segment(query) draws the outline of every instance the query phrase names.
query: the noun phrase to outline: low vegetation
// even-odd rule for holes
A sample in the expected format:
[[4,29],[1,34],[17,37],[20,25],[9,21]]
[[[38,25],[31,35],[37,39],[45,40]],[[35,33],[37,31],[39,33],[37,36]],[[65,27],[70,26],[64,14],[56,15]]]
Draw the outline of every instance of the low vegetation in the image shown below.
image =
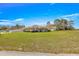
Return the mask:
[[68,54],[75,53],[75,54],[79,53],[79,30],[70,30],[72,31],[66,30],[68,31],[60,31],[46,32],[34,32],[36,33],[28,32],[16,32],[5,34],[0,35],[0,50],[18,51],[33,52],[39,52],[54,53],[56,54],[61,53],[70,53]]

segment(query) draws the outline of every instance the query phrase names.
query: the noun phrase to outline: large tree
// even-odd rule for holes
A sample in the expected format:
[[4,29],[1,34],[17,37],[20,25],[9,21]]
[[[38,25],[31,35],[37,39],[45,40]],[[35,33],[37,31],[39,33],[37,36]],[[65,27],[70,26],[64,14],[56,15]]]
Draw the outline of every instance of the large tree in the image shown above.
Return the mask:
[[68,22],[68,28],[69,30],[74,29],[73,24],[75,23],[71,20],[69,21]]
[[67,19],[57,19],[54,21],[55,27],[56,25],[56,30],[69,30],[73,29],[73,21],[72,20],[68,21]]
[[54,22],[55,26],[56,26],[56,30],[60,30],[60,19],[56,19]]

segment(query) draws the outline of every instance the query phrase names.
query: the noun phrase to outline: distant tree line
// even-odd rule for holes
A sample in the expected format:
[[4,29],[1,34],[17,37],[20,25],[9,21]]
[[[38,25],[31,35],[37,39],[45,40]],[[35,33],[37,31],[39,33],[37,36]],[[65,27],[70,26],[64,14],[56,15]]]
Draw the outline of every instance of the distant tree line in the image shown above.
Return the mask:
[[25,27],[24,25],[17,24],[14,26],[0,26],[0,30],[10,30],[17,29]]
[[[48,21],[46,27],[44,26],[42,27],[41,25],[40,29],[38,25],[36,26],[32,26],[31,30],[32,29],[35,31],[45,31],[46,30],[47,32],[47,28],[49,30],[51,26],[54,27],[55,24],[55,27],[57,27],[53,29],[58,30],[73,30],[74,29],[73,24],[75,23],[71,20],[63,19],[64,18],[60,19],[56,19],[54,20],[54,24],[52,25],[51,25],[50,21]],[[0,26],[0,30],[10,30],[14,29],[14,30],[26,27],[23,25],[17,24],[14,26]],[[40,30],[35,30],[38,29]],[[49,27],[49,25],[50,25],[50,26]]]

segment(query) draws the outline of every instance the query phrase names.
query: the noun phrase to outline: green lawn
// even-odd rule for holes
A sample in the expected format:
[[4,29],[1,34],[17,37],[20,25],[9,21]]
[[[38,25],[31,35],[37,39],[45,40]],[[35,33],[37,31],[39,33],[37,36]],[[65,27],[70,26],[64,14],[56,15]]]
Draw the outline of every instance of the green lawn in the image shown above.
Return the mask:
[[38,32],[34,33],[30,32],[17,32],[13,33],[5,34],[0,35],[0,50],[6,50],[13,51],[11,50],[16,51],[24,51],[28,52],[26,51],[31,52],[31,51],[34,52],[41,52],[56,53],[77,53],[75,54],[79,53],[79,31],[77,30],[73,30],[75,31],[60,31],[46,32]]

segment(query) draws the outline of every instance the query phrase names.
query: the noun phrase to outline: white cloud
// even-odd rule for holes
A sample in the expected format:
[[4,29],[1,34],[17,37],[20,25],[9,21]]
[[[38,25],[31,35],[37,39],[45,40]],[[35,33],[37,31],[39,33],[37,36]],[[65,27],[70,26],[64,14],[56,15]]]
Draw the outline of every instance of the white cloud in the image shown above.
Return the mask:
[[75,13],[73,14],[72,14],[61,16],[62,17],[72,17],[79,16],[79,13]]
[[0,22],[0,25],[14,25],[12,23],[8,22]]
[[8,22],[10,20],[0,20],[0,22]]
[[18,21],[23,21],[25,19],[21,18],[16,19],[14,20],[15,22]]
[[69,20],[73,20],[74,22],[74,26],[75,28],[79,28],[78,24],[79,26],[79,19],[78,21],[79,17],[79,13],[73,13],[75,14],[64,15],[57,18],[63,18]]
[[12,25],[17,23],[21,23],[25,20],[22,18],[17,18],[19,19],[9,20],[0,20],[0,25]]
[[50,3],[49,5],[51,6],[57,3]]
[[72,14],[65,15],[58,17],[59,19],[62,18],[69,20],[74,20],[79,18],[79,13],[76,13]]

